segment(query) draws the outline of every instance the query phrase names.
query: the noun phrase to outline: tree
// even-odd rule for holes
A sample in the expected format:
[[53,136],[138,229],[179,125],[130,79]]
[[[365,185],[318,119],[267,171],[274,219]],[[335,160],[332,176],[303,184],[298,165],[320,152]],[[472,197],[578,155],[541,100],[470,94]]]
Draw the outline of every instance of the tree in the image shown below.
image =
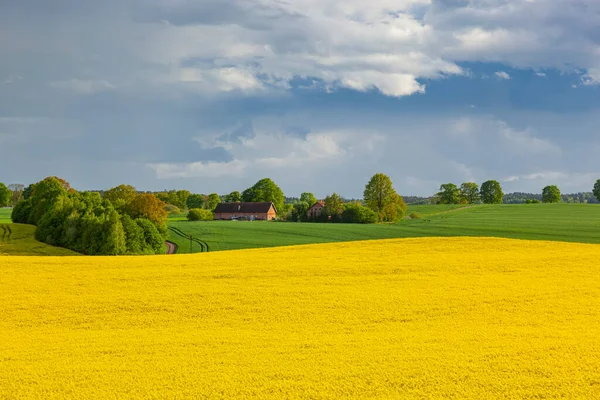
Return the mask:
[[544,188],[542,194],[542,198],[544,203],[556,203],[560,202],[561,198],[561,194],[559,189],[557,186],[553,185],[549,185]]
[[488,204],[502,204],[504,195],[501,187],[499,182],[495,180],[488,180],[481,185],[480,196],[483,203]]
[[450,183],[440,185],[440,190],[437,194],[440,204],[460,204],[460,190],[454,183]]
[[460,195],[461,203],[472,204],[479,202],[480,198],[479,187],[476,183],[472,182],[466,182],[461,184],[460,191]]
[[218,194],[214,193],[213,193],[208,196],[208,199],[206,203],[207,209],[214,211],[217,206],[221,201],[221,200]]
[[600,179],[598,179],[595,184],[593,188],[593,194],[599,202],[600,200]]
[[55,177],[48,177],[37,183],[31,196],[32,208],[28,220],[29,224],[37,225],[40,220],[46,212],[50,210],[55,201],[60,197],[67,194],[72,190],[69,184],[62,179]]
[[191,194],[188,198],[186,202],[186,205],[188,209],[197,208],[203,208],[205,203],[204,196],[200,194]]
[[300,197],[300,202],[304,202],[310,205],[308,206],[310,207],[316,203],[318,201],[317,200],[313,193],[307,192],[303,192]]
[[137,191],[135,187],[128,185],[122,184],[118,186],[108,190],[103,193],[103,198],[111,202],[116,209],[120,211],[127,207],[138,196]]
[[263,178],[250,188],[246,189],[242,194],[242,200],[245,202],[272,202],[277,210],[283,210],[285,198],[282,190],[269,178]]
[[236,202],[240,202],[242,198],[240,192],[238,191],[234,191],[227,195],[226,194],[224,201],[230,203]]
[[15,207],[18,202],[23,198],[24,185],[20,184],[11,184],[7,186],[9,187],[8,188],[11,192],[11,207]]
[[307,213],[310,207],[308,203],[303,201],[300,201],[293,204],[293,208],[290,214],[289,215],[289,220],[294,221],[292,222],[305,221],[307,220]]
[[26,200],[30,198],[35,190],[36,184],[30,184],[24,189],[23,194],[23,199]]
[[168,214],[164,209],[165,203],[152,194],[147,193],[143,193],[138,195],[126,206],[124,210],[131,218],[136,219],[142,218],[154,223],[161,233],[166,233],[166,225]]
[[380,221],[394,222],[403,217],[406,211],[406,205],[400,195],[399,196],[393,187],[391,179],[387,175],[380,173],[376,173],[370,180],[365,187],[363,196],[366,206],[378,214]]
[[0,182],[0,207],[6,207],[11,203],[11,199],[12,193],[4,183]]
[[330,216],[333,222],[337,222],[341,220],[341,216],[345,209],[344,202],[341,198],[336,192],[331,195],[326,197],[324,201],[325,205],[322,211],[322,215],[327,217],[328,219]]

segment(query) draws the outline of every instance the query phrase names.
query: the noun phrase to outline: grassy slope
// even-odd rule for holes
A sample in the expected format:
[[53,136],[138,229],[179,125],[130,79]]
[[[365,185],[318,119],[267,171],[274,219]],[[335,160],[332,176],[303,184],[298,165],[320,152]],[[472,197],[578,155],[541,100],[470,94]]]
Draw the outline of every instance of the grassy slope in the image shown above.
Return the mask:
[[12,209],[10,208],[0,208],[0,224],[8,224],[12,222],[11,217]]
[[[373,225],[255,222],[239,222],[221,221],[201,222],[171,221],[170,224],[208,242],[213,250],[223,250],[303,244],[387,238],[438,236],[487,236],[592,243],[600,243],[600,205],[560,204],[540,204],[538,205],[507,205],[479,206],[451,210],[447,207],[440,207],[438,214],[432,214],[435,206],[421,206],[411,207],[408,211],[418,211],[428,216],[420,220],[405,220],[398,224],[381,224]],[[189,252],[189,241],[171,235],[170,239],[178,244],[180,253]],[[194,244],[194,252],[199,250]]]
[[34,234],[36,227],[31,225],[17,224],[10,224],[12,231],[10,238],[6,237],[2,237],[3,232],[0,228],[0,255],[37,256],[78,256],[79,254],[70,250],[45,244],[34,239]]

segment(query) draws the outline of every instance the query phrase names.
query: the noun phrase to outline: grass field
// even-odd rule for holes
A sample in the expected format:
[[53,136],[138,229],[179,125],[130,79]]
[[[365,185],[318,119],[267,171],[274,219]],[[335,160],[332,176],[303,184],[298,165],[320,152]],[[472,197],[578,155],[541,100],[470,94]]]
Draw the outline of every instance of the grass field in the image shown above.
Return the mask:
[[79,256],[80,254],[70,250],[49,245],[35,240],[34,235],[36,227],[31,225],[17,224],[9,224],[12,231],[10,237],[2,235],[4,230],[0,229],[0,256],[4,255],[27,256]]
[[[424,215],[424,219],[412,220],[404,220],[397,224],[379,224],[371,225],[263,222],[259,221],[247,222],[216,221],[204,222],[194,222],[171,220],[170,224],[209,243],[212,250],[225,250],[289,245],[375,239],[438,236],[484,236],[590,243],[600,243],[600,205],[586,204],[536,204],[532,205],[482,205],[457,209],[446,206],[414,206],[409,208],[409,212],[416,211]],[[169,239],[178,244],[180,253],[189,252],[189,241],[171,234]],[[199,251],[199,247],[194,244],[193,251]]]
[[12,222],[11,217],[12,209],[10,208],[0,208],[0,224],[7,224]]
[[136,257],[0,257],[0,398],[322,398],[483,399],[600,398],[600,331],[598,245],[477,238],[430,238],[333,244],[188,255]]

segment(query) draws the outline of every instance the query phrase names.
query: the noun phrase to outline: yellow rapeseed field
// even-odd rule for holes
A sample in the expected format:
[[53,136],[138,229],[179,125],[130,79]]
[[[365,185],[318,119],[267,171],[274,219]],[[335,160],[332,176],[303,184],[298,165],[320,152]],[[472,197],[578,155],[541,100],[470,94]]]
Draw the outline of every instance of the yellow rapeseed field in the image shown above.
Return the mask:
[[127,257],[0,257],[0,398],[293,398],[504,399],[600,399],[600,245],[480,238],[428,238],[344,243],[173,256]]

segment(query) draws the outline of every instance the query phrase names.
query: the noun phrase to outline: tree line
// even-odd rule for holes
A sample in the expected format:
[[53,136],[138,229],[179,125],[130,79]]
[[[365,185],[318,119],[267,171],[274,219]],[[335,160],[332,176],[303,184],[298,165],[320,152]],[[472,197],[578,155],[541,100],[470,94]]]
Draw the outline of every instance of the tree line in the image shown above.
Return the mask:
[[165,203],[152,194],[138,194],[133,186],[121,185],[105,192],[102,196],[96,192],[79,192],[72,188],[68,182],[57,177],[48,177],[41,181],[31,185],[23,190],[22,198],[14,207],[12,213],[12,222],[36,225],[35,239],[53,245],[70,249],[86,255],[157,254],[165,253],[164,241],[167,231],[167,213],[164,209]]

